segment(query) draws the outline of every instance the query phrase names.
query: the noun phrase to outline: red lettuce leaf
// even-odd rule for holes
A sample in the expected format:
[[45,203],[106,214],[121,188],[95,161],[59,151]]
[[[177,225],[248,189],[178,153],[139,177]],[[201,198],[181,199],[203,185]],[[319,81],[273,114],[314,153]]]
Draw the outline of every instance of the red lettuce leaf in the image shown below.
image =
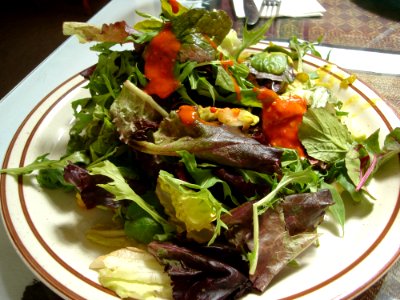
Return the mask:
[[315,230],[318,225],[322,222],[327,207],[334,204],[330,190],[321,190],[315,193],[309,193],[297,194],[286,196],[281,204],[283,208],[286,226],[290,234],[293,235],[305,232],[311,232]]
[[170,115],[161,122],[159,130],[154,134],[155,142],[126,142],[138,150],[147,153],[159,155],[177,155],[175,151],[185,150],[195,155],[196,157],[223,165],[269,173],[279,171],[280,167],[280,160],[283,150],[266,146],[251,138],[244,135],[240,131],[228,126],[216,126],[203,123],[199,121],[195,121],[191,124],[183,124],[180,120],[176,112],[172,111]]
[[118,207],[121,203],[114,201],[114,195],[99,187],[98,184],[104,184],[110,181],[108,177],[100,175],[90,175],[88,171],[83,168],[73,164],[68,164],[64,169],[64,177],[65,181],[69,183],[74,185],[79,192],[81,198],[88,209],[94,208],[98,205],[103,205],[107,207],[114,208]]
[[[254,289],[260,292],[264,291],[275,276],[293,259],[312,244],[318,236],[314,233],[310,234],[306,233],[298,234],[294,236],[290,236],[286,228],[286,224],[282,215],[282,207],[278,206],[274,209],[270,208],[266,212],[259,216],[259,252],[257,268],[254,274],[249,276]],[[231,214],[225,214],[221,219],[229,228],[226,233],[226,237],[228,241],[239,249],[243,249],[249,252],[253,250],[253,202],[248,202],[230,211]]]
[[251,287],[251,283],[246,276],[233,267],[227,264],[200,253],[193,251],[186,247],[179,246],[169,243],[152,241],[148,246],[148,250],[161,264],[166,265],[165,269],[171,278],[173,283],[173,295],[174,299],[185,299],[189,300],[196,299],[234,299],[242,296],[250,291]]

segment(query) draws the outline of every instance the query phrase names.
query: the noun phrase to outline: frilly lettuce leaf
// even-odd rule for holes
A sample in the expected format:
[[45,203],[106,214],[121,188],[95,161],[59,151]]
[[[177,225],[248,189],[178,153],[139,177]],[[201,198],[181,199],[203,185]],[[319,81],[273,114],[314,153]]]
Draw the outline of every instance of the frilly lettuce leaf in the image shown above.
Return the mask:
[[91,263],[90,268],[98,272],[100,282],[103,286],[116,292],[118,296],[122,298],[139,299],[172,299],[172,292],[171,281],[168,275],[163,271],[164,267],[149,253],[141,249],[131,247],[127,247],[112,252],[106,255],[101,256],[97,258]]
[[120,139],[129,144],[131,139],[141,139],[146,138],[146,133],[148,129],[155,128],[163,116],[167,116],[168,114],[165,110],[154,101],[153,98],[129,81],[125,81],[122,89],[119,95],[110,107],[110,113],[120,135]]
[[238,38],[237,32],[233,29],[231,29],[220,44],[218,49],[226,56],[229,57],[234,57],[234,55],[238,52],[240,48],[242,43],[241,39]]
[[211,11],[203,9],[191,9],[186,12],[182,14],[178,17],[172,20],[172,29],[179,40],[186,36],[197,33],[203,34],[209,38],[218,46],[229,32],[232,26],[232,21],[229,16],[225,11],[219,10]]
[[[205,239],[201,242],[213,241],[219,233],[221,226],[225,226],[220,221],[221,214],[226,211],[218,201],[214,197],[208,189],[195,184],[191,184],[176,178],[168,172],[161,170],[157,182],[156,193],[168,216],[171,222],[178,227],[178,231],[182,232],[186,231],[189,235],[198,240]],[[213,235],[214,227],[213,222],[217,221],[214,237]]]
[[80,43],[85,43],[94,41],[99,42],[108,42],[123,43],[132,31],[127,25],[125,21],[121,21],[110,24],[103,24],[102,27],[81,22],[63,22],[63,34],[68,36],[75,35],[78,39]]

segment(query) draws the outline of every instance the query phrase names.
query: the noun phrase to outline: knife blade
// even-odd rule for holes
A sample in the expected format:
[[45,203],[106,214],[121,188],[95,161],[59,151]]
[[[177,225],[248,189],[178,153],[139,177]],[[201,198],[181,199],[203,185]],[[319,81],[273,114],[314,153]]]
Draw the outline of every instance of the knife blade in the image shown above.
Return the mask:
[[255,25],[258,21],[260,17],[260,15],[257,7],[254,1],[252,0],[243,0],[244,9],[245,15],[247,19],[247,24],[250,25]]

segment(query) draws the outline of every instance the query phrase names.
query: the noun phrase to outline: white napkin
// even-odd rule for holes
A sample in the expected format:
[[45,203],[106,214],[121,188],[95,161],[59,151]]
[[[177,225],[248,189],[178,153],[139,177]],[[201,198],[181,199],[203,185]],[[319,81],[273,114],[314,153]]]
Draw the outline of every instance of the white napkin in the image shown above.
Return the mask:
[[[322,16],[325,11],[324,7],[316,0],[281,0],[281,4],[278,16],[283,17],[305,17]],[[234,8],[237,18],[245,18],[244,8],[243,6],[243,2],[248,0],[233,0]],[[265,8],[265,6],[261,13],[261,17],[270,17],[270,10],[268,13]],[[255,3],[260,10],[263,0],[254,0]]]

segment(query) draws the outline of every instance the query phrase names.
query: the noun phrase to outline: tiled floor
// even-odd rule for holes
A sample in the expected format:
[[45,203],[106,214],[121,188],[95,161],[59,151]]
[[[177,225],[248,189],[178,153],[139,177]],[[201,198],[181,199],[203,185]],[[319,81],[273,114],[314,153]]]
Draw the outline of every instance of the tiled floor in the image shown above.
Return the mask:
[[0,12],[0,99],[2,98],[43,60],[63,42],[66,38],[62,33],[62,21],[86,21],[110,0],[89,0],[91,11],[85,10],[82,0],[14,0],[16,1],[7,0],[2,2]]

